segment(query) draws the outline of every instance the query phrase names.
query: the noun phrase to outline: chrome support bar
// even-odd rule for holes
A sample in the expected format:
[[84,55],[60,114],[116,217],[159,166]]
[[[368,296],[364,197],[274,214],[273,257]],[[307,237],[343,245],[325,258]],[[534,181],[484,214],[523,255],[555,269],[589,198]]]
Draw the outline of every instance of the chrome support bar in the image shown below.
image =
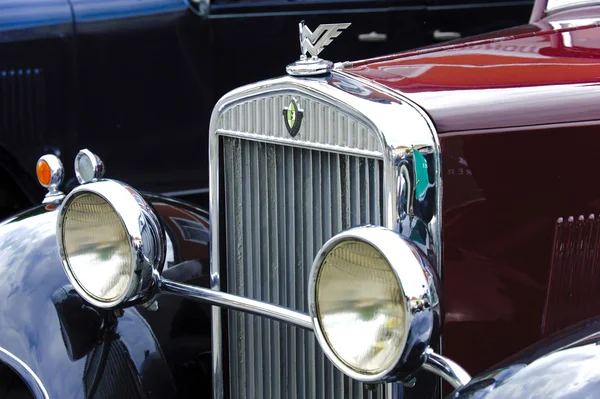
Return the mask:
[[[159,282],[159,291],[164,294],[171,294],[200,301],[212,305],[245,312],[269,318],[313,331],[313,323],[309,315],[286,308],[231,294],[224,292],[176,282],[161,278]],[[456,389],[465,385],[471,380],[471,376],[460,366],[451,360],[435,353],[430,346],[425,352],[426,359],[421,368],[442,378],[449,383]]]
[[25,383],[35,398],[42,399],[51,399],[44,385],[36,373],[22,360],[6,349],[0,347],[0,363],[6,364],[16,372]]
[[445,380],[455,389],[459,388],[465,385],[471,380],[471,376],[460,366],[451,360],[435,353],[430,347],[426,351],[427,358],[422,366],[423,369],[443,378]]
[[313,324],[309,315],[282,307],[243,297],[238,296],[223,292],[180,283],[164,279],[159,282],[159,287],[162,293],[168,293],[196,300],[210,304],[230,309],[238,310],[266,317],[300,327],[309,330],[313,331]]

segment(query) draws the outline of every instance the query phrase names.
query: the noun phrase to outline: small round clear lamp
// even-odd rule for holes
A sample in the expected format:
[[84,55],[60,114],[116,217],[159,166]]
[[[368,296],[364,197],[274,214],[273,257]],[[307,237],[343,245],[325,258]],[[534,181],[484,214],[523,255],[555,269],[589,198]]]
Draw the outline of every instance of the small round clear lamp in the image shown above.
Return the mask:
[[74,166],[76,177],[80,184],[88,183],[99,180],[104,176],[105,168],[101,159],[95,154],[87,149],[81,149],[75,158]]

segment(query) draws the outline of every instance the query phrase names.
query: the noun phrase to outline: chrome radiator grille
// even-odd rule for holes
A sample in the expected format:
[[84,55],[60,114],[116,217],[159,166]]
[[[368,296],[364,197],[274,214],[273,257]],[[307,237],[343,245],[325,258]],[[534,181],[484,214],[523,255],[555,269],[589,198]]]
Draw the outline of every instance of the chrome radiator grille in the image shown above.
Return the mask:
[[[348,155],[223,136],[221,140],[221,158],[223,198],[220,208],[225,212],[224,251],[225,258],[221,265],[229,292],[308,312],[306,292],[309,272],[315,255],[325,241],[333,235],[348,227],[367,223],[382,224],[382,161],[361,156]],[[240,312],[230,311],[228,321],[228,337],[229,389],[231,398],[384,398],[383,387],[374,393],[365,391],[362,385],[343,376],[324,356],[311,332]]]

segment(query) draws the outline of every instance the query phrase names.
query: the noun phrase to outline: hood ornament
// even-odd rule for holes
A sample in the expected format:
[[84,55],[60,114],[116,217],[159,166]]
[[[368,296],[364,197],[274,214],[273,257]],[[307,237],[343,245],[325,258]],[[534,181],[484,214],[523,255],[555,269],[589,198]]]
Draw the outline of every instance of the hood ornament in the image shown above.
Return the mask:
[[[325,60],[317,57],[326,46],[327,46],[347,28],[352,24],[350,23],[328,24],[319,25],[313,32],[305,25],[304,21],[299,23],[299,35],[301,51],[300,60],[286,67],[287,73],[293,76],[312,76],[326,74],[333,68],[333,62]],[[310,53],[311,57],[307,57],[307,53]]]

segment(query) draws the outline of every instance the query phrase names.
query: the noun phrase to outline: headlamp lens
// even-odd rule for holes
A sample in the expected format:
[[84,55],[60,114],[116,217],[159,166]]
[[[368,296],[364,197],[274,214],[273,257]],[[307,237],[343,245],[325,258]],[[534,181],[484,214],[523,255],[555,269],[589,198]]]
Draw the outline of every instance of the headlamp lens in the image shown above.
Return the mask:
[[65,257],[72,274],[81,287],[91,296],[100,301],[107,302],[114,301],[125,295],[129,287],[132,274],[133,263],[128,236],[121,220],[113,208],[105,199],[100,196],[89,192],[85,192],[74,197],[67,206],[65,211],[62,232]]
[[405,316],[403,293],[394,272],[380,252],[372,246],[359,240],[347,240],[339,243],[325,256],[316,283],[316,300],[318,317],[324,336],[335,355],[349,367],[363,374],[376,374],[386,370],[396,362],[403,348]]

